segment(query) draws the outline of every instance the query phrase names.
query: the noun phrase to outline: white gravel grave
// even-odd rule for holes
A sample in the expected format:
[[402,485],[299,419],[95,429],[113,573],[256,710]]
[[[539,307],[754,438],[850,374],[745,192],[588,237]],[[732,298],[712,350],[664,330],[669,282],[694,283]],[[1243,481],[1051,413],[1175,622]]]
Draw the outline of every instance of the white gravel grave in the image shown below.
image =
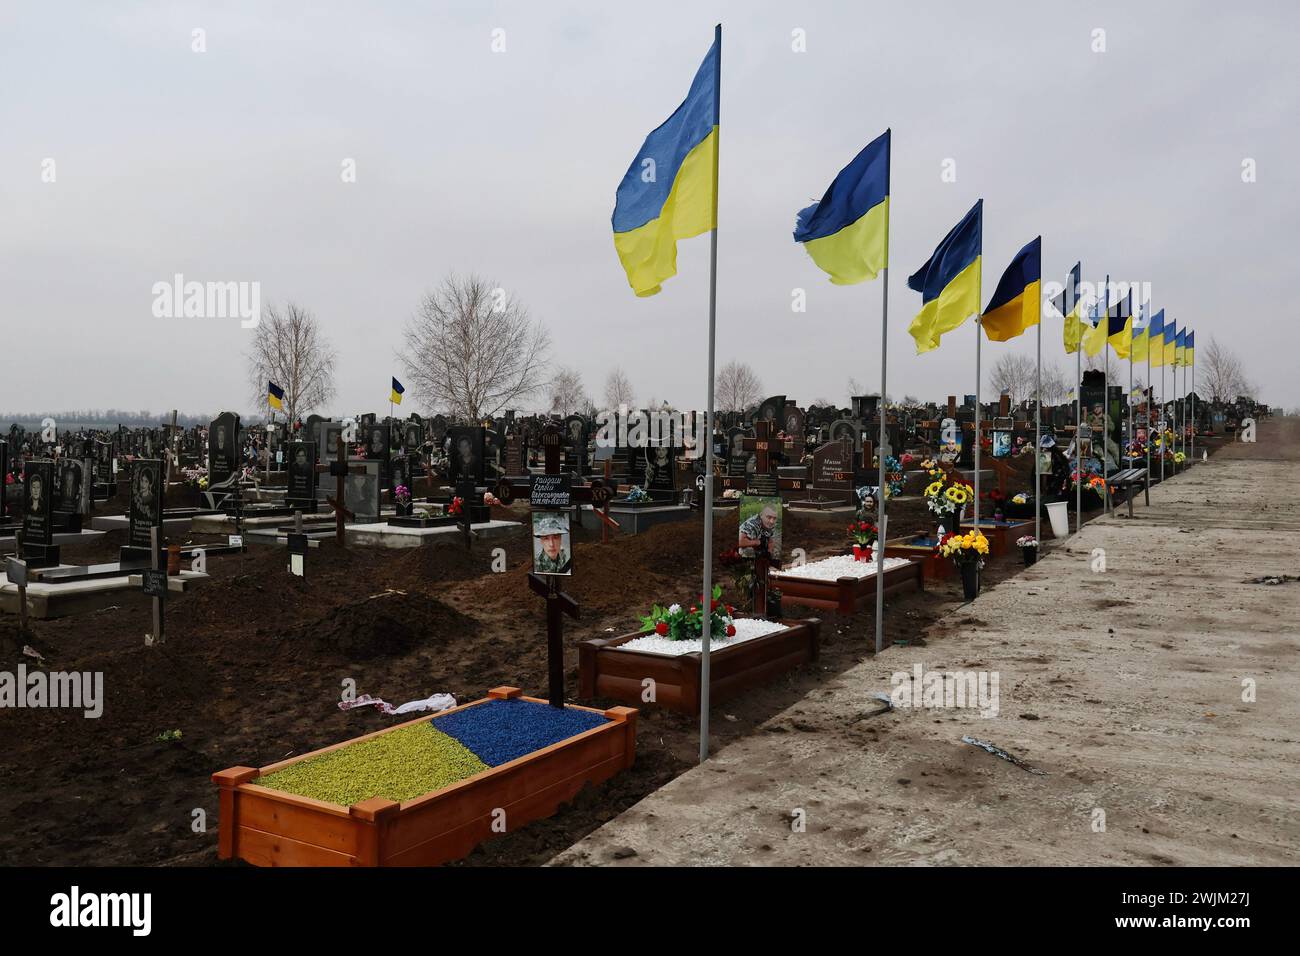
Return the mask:
[[[836,555],[786,571],[779,572],[779,577],[806,579],[822,581],[835,581],[842,577],[857,578],[865,578],[875,575],[877,563],[874,557],[868,562],[856,561],[852,555]],[[910,563],[908,558],[885,557],[884,568],[886,572],[892,569]]]
[[[647,636],[639,637],[618,646],[620,648],[648,653],[672,656],[702,651],[702,641],[697,639],[673,640],[654,634]],[[709,647],[712,652],[769,634],[787,629],[787,625],[759,619],[742,618],[733,620],[737,632],[732,638],[712,634]]]

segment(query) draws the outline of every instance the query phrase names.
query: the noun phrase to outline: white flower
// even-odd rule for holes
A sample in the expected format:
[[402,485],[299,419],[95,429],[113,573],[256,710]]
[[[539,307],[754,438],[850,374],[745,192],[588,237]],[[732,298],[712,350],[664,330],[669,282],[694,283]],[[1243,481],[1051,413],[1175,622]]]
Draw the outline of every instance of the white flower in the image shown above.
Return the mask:
[[676,614],[680,612],[681,608],[680,604],[674,603],[669,607],[668,612],[670,614]]

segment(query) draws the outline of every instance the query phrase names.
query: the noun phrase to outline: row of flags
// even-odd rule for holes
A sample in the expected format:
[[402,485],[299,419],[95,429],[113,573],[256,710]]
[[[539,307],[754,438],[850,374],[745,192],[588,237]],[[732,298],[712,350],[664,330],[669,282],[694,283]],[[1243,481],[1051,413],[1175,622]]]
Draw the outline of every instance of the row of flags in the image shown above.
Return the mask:
[[[267,403],[272,409],[284,411],[283,401],[285,394],[284,389],[272,381],[268,381]],[[405,390],[403,385],[393,376],[391,382],[390,401],[394,404],[400,404]]]
[[[612,220],[615,247],[633,291],[640,297],[659,293],[662,282],[676,273],[676,242],[717,227],[717,151],[719,132],[720,38],[716,38],[675,113],[648,136],[618,186]],[[1006,342],[1040,323],[1042,287],[1041,235],[1024,246],[1006,267],[988,304],[981,310],[983,200],[979,200],[938,245],[928,260],[907,279],[909,288],[921,294],[921,308],[909,326],[919,355],[939,347],[942,337],[976,314],[989,340]],[[884,131],[839,172],[821,199],[798,212],[793,237],[834,284],[847,285],[873,279],[888,265],[891,130]],[[1142,327],[1135,327],[1129,291],[1115,303],[1096,302],[1085,316],[1081,290],[1081,264],[1076,264],[1061,295],[1054,300],[1065,319],[1064,344],[1068,354],[1081,348],[1092,358],[1109,344],[1121,358],[1150,359],[1153,367],[1190,365],[1194,359],[1194,333],[1164,323],[1163,310],[1151,316],[1149,302],[1142,308]]]

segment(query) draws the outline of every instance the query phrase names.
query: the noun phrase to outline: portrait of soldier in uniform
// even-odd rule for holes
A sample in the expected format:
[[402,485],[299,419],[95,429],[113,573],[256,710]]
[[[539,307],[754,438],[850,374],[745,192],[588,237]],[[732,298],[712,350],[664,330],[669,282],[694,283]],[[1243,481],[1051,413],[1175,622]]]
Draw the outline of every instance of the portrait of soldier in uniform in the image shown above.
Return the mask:
[[569,544],[569,515],[561,513],[540,512],[533,514],[534,556],[534,572],[540,574],[571,575],[572,562]]

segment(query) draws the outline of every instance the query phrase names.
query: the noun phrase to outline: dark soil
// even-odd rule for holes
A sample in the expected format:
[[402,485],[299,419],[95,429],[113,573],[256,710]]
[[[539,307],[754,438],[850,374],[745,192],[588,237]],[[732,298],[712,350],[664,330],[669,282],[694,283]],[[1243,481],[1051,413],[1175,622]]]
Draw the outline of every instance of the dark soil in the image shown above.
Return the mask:
[[[135,595],[115,607],[75,618],[34,622],[30,634],[19,635],[16,617],[0,614],[0,671],[38,664],[22,648],[32,646],[51,670],[103,671],[106,701],[102,718],[86,720],[78,710],[1,710],[0,817],[12,823],[0,833],[0,865],[213,864],[216,860],[217,808],[211,773],[235,765],[262,766],[399,722],[367,707],[344,712],[336,707],[345,686],[398,704],[444,691],[469,701],[500,684],[545,697],[547,673],[544,606],[526,587],[530,541],[525,534],[465,551],[457,547],[404,551],[344,550],[327,541],[309,553],[305,580],[288,575],[284,550],[256,545],[243,554],[208,557],[211,581],[167,600],[165,645],[146,647],[150,607]],[[582,619],[566,622],[566,678],[571,699],[577,688],[577,642],[589,637],[632,630],[650,604],[689,600],[701,587],[701,521],[696,518],[602,544],[599,532],[575,531],[575,575],[565,588],[581,603]],[[479,847],[465,863],[529,866],[543,862],[694,764],[698,749],[697,720],[652,709],[641,712],[635,767],[584,793],[555,815]],[[712,723],[715,749],[724,746],[870,654],[874,631],[870,612],[843,619],[824,613],[820,660],[716,709]],[[962,606],[956,579],[887,603],[885,624],[891,638],[918,643],[929,626]],[[847,516],[787,512],[783,542],[815,559],[847,548]],[[919,500],[900,500],[891,507],[890,537],[932,528]],[[122,535],[115,532],[93,545],[64,548],[64,561],[87,562],[115,557]],[[1019,552],[989,563],[984,579],[987,587],[1021,569]],[[715,546],[720,552],[736,540],[735,511],[715,519]],[[493,573],[493,549],[504,548],[506,569]],[[206,832],[193,830],[197,809],[206,813]],[[160,733],[181,730],[181,739],[162,743]]]

